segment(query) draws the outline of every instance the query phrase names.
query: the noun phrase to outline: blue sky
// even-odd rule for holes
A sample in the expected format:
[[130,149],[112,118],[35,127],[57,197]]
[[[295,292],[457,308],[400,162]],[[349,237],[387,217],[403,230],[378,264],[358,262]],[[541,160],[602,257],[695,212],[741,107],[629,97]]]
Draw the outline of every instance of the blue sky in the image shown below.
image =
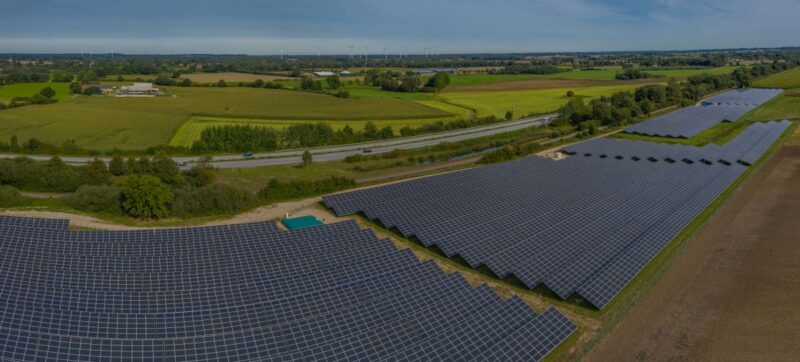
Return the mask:
[[472,52],[522,52],[689,49],[712,48],[798,46],[800,0],[665,0],[647,1],[625,0],[600,1],[590,0],[338,0],[313,1],[309,0],[264,1],[248,0],[113,0],[3,0],[0,16],[0,52],[49,52],[198,53],[278,54],[283,48],[287,54],[345,54],[353,52],[383,53],[384,46],[392,53],[422,53],[430,47],[441,53]]

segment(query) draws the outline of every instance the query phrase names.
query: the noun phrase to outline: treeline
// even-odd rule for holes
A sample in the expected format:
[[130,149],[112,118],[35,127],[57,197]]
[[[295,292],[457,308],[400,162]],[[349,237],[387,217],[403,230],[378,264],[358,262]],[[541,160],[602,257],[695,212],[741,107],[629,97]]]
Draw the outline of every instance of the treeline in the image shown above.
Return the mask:
[[364,79],[364,84],[381,87],[383,91],[405,92],[409,93],[418,92],[426,92],[428,93],[441,91],[450,84],[450,78],[448,72],[438,72],[431,77],[423,84],[420,75],[413,71],[401,72],[390,70],[382,70],[373,68],[368,70],[365,74]]
[[146,157],[125,159],[117,155],[109,162],[108,173],[115,176],[125,176],[121,184],[106,183],[99,185],[84,185],[66,199],[67,204],[78,210],[107,213],[145,219],[155,219],[173,216],[183,217],[227,214],[241,211],[254,206],[257,201],[251,193],[226,185],[215,183],[216,177],[215,172],[206,159],[188,170],[181,170],[173,160],[165,155],[159,155],[151,159]]
[[548,65],[526,64],[512,64],[499,69],[490,70],[489,74],[553,74],[563,72],[566,70],[556,66]]
[[641,79],[652,78],[656,76],[639,69],[633,69],[629,68],[615,75],[615,79],[620,80],[630,80]]
[[199,152],[213,151],[218,152],[271,151],[281,149],[313,147],[389,139],[394,137],[393,127],[387,126],[379,129],[373,122],[367,122],[362,130],[355,130],[347,124],[343,129],[335,130],[327,123],[320,122],[318,123],[307,123],[292,125],[282,129],[246,125],[218,126],[207,128],[201,132],[200,139],[193,144],[192,151]]
[[637,88],[634,92],[617,92],[609,96],[603,96],[586,104],[582,98],[573,98],[567,104],[560,108],[556,124],[566,124],[576,125],[588,121],[598,121],[603,125],[621,125],[629,123],[636,117],[647,115],[654,111],[675,105],[683,107],[693,104],[708,94],[729,88],[750,86],[755,73],[762,76],[778,72],[787,65],[773,65],[749,68],[737,68],[733,73],[720,75],[702,74],[688,77],[686,82],[679,83],[674,80],[670,80],[667,85],[648,85]]

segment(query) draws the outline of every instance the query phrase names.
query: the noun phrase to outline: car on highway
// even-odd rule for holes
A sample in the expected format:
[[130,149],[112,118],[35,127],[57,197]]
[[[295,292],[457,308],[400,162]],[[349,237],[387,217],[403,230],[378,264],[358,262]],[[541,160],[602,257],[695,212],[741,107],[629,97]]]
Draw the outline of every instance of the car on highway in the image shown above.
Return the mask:
[[372,153],[372,149],[365,149],[364,148],[363,153]]
[[253,159],[254,157],[254,153],[251,151],[247,151],[243,153],[243,158],[248,159]]
[[188,163],[184,161],[176,161],[176,165],[179,167],[184,168],[182,167],[187,167],[188,165]]

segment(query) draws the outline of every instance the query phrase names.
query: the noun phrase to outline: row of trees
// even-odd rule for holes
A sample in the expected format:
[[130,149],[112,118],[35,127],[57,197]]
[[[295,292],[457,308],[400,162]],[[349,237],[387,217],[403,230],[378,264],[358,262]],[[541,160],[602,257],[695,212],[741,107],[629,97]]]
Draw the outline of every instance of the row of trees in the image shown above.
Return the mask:
[[437,92],[442,90],[450,84],[450,78],[448,72],[438,72],[428,79],[424,85],[419,75],[413,71],[403,72],[399,72],[390,70],[370,69],[365,73],[364,84],[381,87],[382,90],[400,92]]
[[367,122],[362,130],[355,130],[347,124],[343,129],[335,130],[328,123],[320,122],[318,123],[306,123],[289,126],[283,129],[245,125],[219,126],[205,129],[201,132],[200,139],[193,144],[192,150],[196,152],[214,151],[219,152],[270,151],[281,149],[312,147],[377,140],[389,139],[394,137],[394,132],[390,125],[379,129],[373,122]]
[[628,80],[643,79],[655,77],[653,75],[642,70],[638,69],[627,68],[622,72],[616,74],[614,79],[621,80]]
[[559,110],[559,117],[555,124],[567,123],[577,125],[583,122],[593,120],[599,121],[603,125],[620,125],[628,123],[635,117],[647,115],[656,110],[675,105],[680,106],[687,106],[695,103],[708,94],[728,88],[749,86],[756,74],[760,76],[768,75],[786,69],[787,64],[776,64],[771,66],[762,66],[750,68],[737,68],[733,73],[720,75],[702,74],[689,77],[686,82],[679,83],[674,80],[670,80],[667,85],[648,85],[637,88],[634,92],[617,92],[608,97],[604,96],[593,100],[586,104],[582,98],[573,98]]
[[508,65],[499,69],[494,69],[489,72],[492,74],[553,74],[565,71],[557,66],[550,65],[530,64],[511,64],[513,65]]

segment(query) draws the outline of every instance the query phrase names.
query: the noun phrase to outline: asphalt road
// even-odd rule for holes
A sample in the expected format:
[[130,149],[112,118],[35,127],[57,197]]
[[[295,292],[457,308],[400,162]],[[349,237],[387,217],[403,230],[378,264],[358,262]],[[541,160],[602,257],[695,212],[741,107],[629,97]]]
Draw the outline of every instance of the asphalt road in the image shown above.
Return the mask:
[[[514,131],[534,126],[548,124],[554,119],[555,114],[523,119],[495,124],[439,133],[354,144],[313,148],[307,149],[314,155],[313,160],[317,162],[340,160],[355,154],[378,154],[392,151],[396,149],[413,149],[431,146],[444,142],[454,142],[483,137]],[[214,156],[212,163],[215,168],[249,168],[280,165],[292,165],[302,163],[301,157],[304,149],[262,153],[256,153],[253,158],[246,159],[241,155],[222,155]],[[62,160],[68,164],[79,165],[88,163],[95,159],[94,157],[84,157],[62,156]],[[198,156],[173,157],[176,162],[185,162],[189,168],[202,158]],[[50,155],[33,155],[28,157],[35,160],[46,161],[50,159]],[[0,154],[0,158],[13,158],[19,156],[15,154]],[[108,163],[111,158],[105,157],[100,158]]]

